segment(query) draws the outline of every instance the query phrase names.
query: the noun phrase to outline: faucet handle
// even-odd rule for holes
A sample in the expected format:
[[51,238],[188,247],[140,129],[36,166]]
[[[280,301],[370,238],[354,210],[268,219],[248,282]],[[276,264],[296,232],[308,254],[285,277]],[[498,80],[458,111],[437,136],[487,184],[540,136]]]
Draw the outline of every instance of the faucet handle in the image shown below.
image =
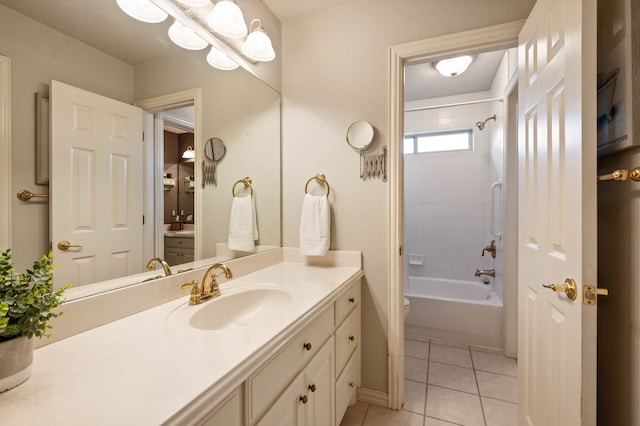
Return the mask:
[[495,240],[492,240],[490,244],[491,245],[486,246],[482,251],[482,256],[486,255],[485,254],[485,252],[489,252],[494,260],[496,256],[496,244]]
[[183,289],[189,288],[191,287],[198,288],[198,282],[197,280],[193,280],[192,282],[186,283],[181,284],[180,288]]
[[182,289],[191,288],[191,291],[189,301],[189,305],[196,305],[202,303],[202,292],[198,284],[198,280],[193,280],[192,282],[186,283],[181,284],[180,288]]

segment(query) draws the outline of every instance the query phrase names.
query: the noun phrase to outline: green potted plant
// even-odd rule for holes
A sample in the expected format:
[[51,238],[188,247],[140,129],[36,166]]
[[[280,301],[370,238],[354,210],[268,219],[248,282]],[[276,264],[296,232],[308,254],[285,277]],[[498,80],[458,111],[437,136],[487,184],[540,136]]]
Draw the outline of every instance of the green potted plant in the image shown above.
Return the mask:
[[54,291],[52,287],[52,279],[54,267],[52,263],[52,254],[42,256],[39,260],[34,261],[32,269],[19,273],[14,270],[11,258],[10,248],[0,253],[0,361],[0,392],[10,389],[27,380],[30,376],[33,351],[32,337],[50,336],[48,331],[53,327],[47,322],[63,313],[51,311],[63,302],[62,296],[66,287]]

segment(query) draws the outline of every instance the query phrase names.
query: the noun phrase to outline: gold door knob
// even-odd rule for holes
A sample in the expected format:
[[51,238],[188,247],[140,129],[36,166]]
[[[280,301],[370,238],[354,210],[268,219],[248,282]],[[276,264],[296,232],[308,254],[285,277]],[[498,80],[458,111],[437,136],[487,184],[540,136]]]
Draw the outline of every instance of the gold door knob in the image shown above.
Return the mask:
[[308,342],[303,345],[303,346],[307,351],[311,350],[312,346],[311,343]]
[[60,240],[62,241],[58,242],[57,246],[59,250],[64,251],[68,250],[70,248],[80,248],[83,246],[81,245],[72,245],[69,241],[65,240]]
[[564,292],[570,300],[575,300],[577,295],[577,285],[572,278],[567,278],[564,284],[543,284],[543,287],[548,288],[556,292]]
[[304,404],[306,404],[308,401],[308,396],[306,395],[302,395],[304,396],[300,396],[299,400]]
[[354,388],[356,386],[355,382],[351,381],[350,383],[349,381],[349,387]]

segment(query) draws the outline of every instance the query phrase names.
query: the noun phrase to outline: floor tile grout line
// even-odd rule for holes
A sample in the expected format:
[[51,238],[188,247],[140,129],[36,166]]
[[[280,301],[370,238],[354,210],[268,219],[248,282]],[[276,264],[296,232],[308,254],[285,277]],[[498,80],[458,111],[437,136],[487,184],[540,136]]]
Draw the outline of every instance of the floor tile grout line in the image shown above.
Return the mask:
[[429,385],[430,362],[432,344],[429,341],[429,346],[427,352],[427,374],[425,386],[425,396],[423,404],[424,411],[423,425],[426,424],[427,406],[428,391]]
[[450,366],[462,368],[470,370],[474,370],[474,368],[472,367],[468,367],[457,364],[453,364],[441,361],[429,360],[430,364],[431,362],[435,363]]
[[484,369],[474,368],[475,371],[480,371],[478,372],[493,374],[508,377],[517,379],[517,375],[515,376],[509,374],[494,372],[496,371],[491,371]]
[[425,415],[425,425],[426,423],[426,419],[427,417],[433,419],[441,421],[454,425],[461,426],[465,426],[462,424],[440,418],[432,416],[429,416]]
[[476,372],[474,359],[473,358],[473,354],[470,347],[469,348],[469,354],[470,356],[473,369],[474,379],[475,379],[477,391],[481,409],[482,415],[483,420],[485,425],[487,425],[487,421],[484,409],[484,406],[482,402],[482,398],[481,393],[479,388],[479,384]]

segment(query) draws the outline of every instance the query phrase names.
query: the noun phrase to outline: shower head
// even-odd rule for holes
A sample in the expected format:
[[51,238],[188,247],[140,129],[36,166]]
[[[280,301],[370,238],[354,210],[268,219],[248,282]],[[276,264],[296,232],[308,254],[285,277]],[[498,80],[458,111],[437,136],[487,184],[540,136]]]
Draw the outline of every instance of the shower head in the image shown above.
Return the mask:
[[480,131],[484,130],[485,126],[486,123],[490,120],[496,120],[496,115],[494,114],[493,116],[489,117],[483,121],[480,121],[476,123],[476,125]]

